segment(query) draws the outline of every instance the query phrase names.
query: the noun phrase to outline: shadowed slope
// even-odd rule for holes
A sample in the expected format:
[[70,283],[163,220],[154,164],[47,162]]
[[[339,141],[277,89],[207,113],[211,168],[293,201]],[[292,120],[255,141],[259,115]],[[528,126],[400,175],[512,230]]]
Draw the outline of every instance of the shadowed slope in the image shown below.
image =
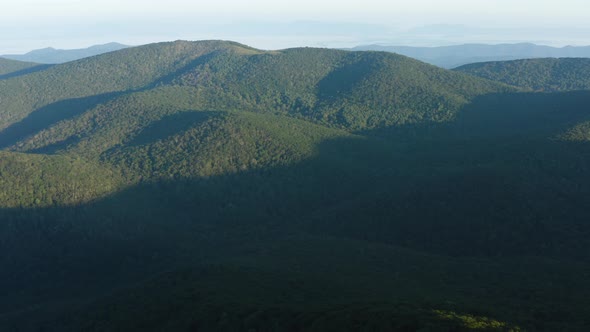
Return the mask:
[[[12,291],[6,293],[5,312],[13,312],[16,302],[29,309],[31,303],[58,302],[17,313],[6,314],[0,323],[18,322],[25,314],[40,320],[27,320],[36,328],[99,331],[117,328],[132,330],[199,327],[212,330],[263,323],[258,319],[244,317],[267,311],[277,326],[286,326],[307,317],[323,330],[348,324],[343,311],[353,313],[360,323],[385,331],[398,324],[446,326],[441,317],[456,317],[453,328],[465,327],[460,317],[498,331],[505,326],[480,317],[489,317],[538,330],[583,330],[590,305],[587,301],[590,288],[584,275],[589,273],[586,261],[588,238],[587,212],[574,201],[564,209],[551,209],[551,204],[564,205],[560,198],[563,192],[575,193],[562,178],[570,176],[570,168],[552,163],[557,157],[568,166],[589,146],[561,145],[554,149],[527,144],[510,148],[516,152],[501,160],[494,159],[506,146],[486,145],[484,141],[443,141],[429,148],[418,143],[401,150],[387,143],[355,137],[323,140],[314,156],[298,162],[185,181],[160,181],[136,186],[92,204],[73,209],[3,211],[2,245],[19,255],[4,258],[3,281]],[[120,287],[135,281],[141,284],[99,300],[95,297],[109,288],[106,280],[117,280]],[[371,312],[385,310],[388,320],[376,322],[363,308]],[[178,267],[204,265],[221,266],[182,273]],[[555,154],[556,158],[530,159],[537,154],[531,147]],[[589,185],[587,177],[575,177],[582,193]],[[172,272],[151,281],[145,277],[161,270]],[[531,175],[527,177],[513,171],[522,165]],[[440,316],[431,316],[434,309],[444,310]],[[18,286],[36,284],[36,290]],[[506,169],[493,166],[503,162]],[[136,311],[152,313],[138,316]]]
[[477,63],[463,66],[455,69],[457,71],[492,80],[512,85],[537,91],[561,91],[584,90],[590,89],[590,59],[582,58],[566,58],[556,59],[548,58],[546,59],[537,59],[495,62]]
[[217,109],[242,109],[260,112],[273,112],[305,119],[329,126],[352,130],[369,129],[420,122],[437,122],[449,120],[472,98],[481,94],[511,90],[511,88],[447,71],[398,55],[375,52],[349,52],[321,49],[291,49],[272,53],[256,54],[245,57],[224,53],[204,64],[189,70],[171,83],[198,87],[201,93],[214,103],[209,107]]
[[95,106],[117,96],[116,92],[110,94],[96,95],[83,98],[65,99],[46,106],[42,107],[31,113],[27,117],[20,121],[11,125],[0,132],[0,149],[6,148],[16,144],[23,140],[27,139],[36,134],[44,129],[49,128],[58,122],[74,118]]
[[10,75],[14,75],[19,72],[30,70],[40,65],[36,63],[27,62],[23,62],[14,60],[5,59],[0,57],[0,80],[10,77]]
[[208,41],[195,43],[183,42],[163,43],[131,48],[52,67],[47,70],[16,78],[5,80],[0,91],[0,97],[3,107],[0,112],[0,128],[6,128],[9,124],[19,121],[31,112],[39,108],[61,100],[87,97],[106,93],[121,92],[144,88],[161,78],[181,68],[198,57],[220,49],[229,50],[241,47],[229,42]]

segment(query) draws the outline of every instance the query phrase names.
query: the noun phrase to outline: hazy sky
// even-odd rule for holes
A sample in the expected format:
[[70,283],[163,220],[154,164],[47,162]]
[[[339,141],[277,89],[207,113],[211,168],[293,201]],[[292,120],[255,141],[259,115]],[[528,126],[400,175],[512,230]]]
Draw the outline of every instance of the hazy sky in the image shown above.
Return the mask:
[[309,0],[286,1],[282,0],[219,0],[209,1],[163,0],[0,0],[2,4],[0,15],[0,53],[21,52],[43,47],[75,48],[113,41],[131,44],[180,39],[232,39],[261,48],[279,48],[293,46],[352,46],[359,43],[377,42],[386,44],[439,45],[467,42],[483,42],[488,43],[528,41],[553,45],[590,44],[590,7],[587,0],[423,0],[402,1],[366,0],[361,1]]

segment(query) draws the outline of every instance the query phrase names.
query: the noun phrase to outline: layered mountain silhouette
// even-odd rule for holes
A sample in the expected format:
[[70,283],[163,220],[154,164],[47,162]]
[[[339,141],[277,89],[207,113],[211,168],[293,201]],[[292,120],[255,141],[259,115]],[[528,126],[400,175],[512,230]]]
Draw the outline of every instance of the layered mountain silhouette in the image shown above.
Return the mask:
[[99,45],[95,45],[87,48],[79,49],[71,49],[65,50],[61,49],[57,49],[50,47],[31,51],[25,54],[13,54],[1,55],[0,57],[14,60],[44,64],[56,64],[63,63],[110,52],[117,51],[129,47],[129,46],[112,42],[114,43],[110,43]]
[[[579,64],[570,59],[536,60],[541,66],[522,65],[531,78],[514,74],[511,80],[500,68],[514,63],[483,65],[482,69],[449,71],[398,54],[306,48],[266,51],[227,41],[180,41],[135,47],[23,73],[34,65],[11,63],[0,81],[0,251],[0,331],[336,331],[447,330],[451,331],[586,330],[590,310],[588,201],[590,150],[588,130],[590,91],[585,90]],[[547,83],[547,74],[562,83]]]
[[590,58],[590,47],[578,46],[568,46],[559,48],[555,47],[525,43],[518,43],[516,44],[499,44],[495,45],[481,44],[471,44],[431,47],[368,45],[359,46],[352,49],[359,51],[383,51],[392,52],[404,55],[445,68],[455,68],[463,65],[480,62],[501,61],[534,58],[565,58],[569,57],[584,58]]

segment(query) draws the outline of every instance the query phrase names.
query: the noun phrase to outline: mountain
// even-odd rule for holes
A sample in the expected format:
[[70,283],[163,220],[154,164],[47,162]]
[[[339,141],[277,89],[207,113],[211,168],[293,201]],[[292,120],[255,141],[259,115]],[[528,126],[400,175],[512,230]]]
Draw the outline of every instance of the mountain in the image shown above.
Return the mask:
[[37,64],[6,59],[0,58],[0,77],[5,77],[9,74],[20,71],[36,66]]
[[466,73],[491,80],[536,91],[559,91],[586,90],[590,89],[590,59],[580,58],[573,58],[551,59],[546,58],[544,59],[537,59],[479,63],[462,66],[455,69],[457,71]]
[[1,55],[0,57],[8,59],[45,64],[56,64],[68,62],[105,53],[116,51],[129,47],[129,46],[117,43],[106,43],[108,44],[96,45],[87,48],[79,49],[62,50],[49,47],[42,49],[34,50],[22,55],[13,54],[7,55]]
[[500,44],[496,45],[476,44],[470,44],[436,47],[385,46],[381,45],[370,45],[360,46],[350,49],[361,51],[384,51],[396,53],[404,55],[444,68],[453,68],[472,63],[498,61],[502,61],[533,58],[548,58],[579,57],[590,58],[590,46],[584,47],[569,46],[558,48],[527,43],[520,43],[518,44]]
[[[198,93],[192,94],[201,110],[237,109],[287,115],[332,127],[361,130],[426,121],[443,121],[451,117],[471,98],[484,93],[515,90],[506,86],[474,78],[469,75],[442,70],[405,57],[384,53],[362,53],[317,49],[294,49],[277,52],[262,52],[238,45],[219,42],[188,43],[179,42],[126,49],[122,51],[52,67],[44,71],[6,82],[0,94],[4,104],[0,128],[11,126],[2,133],[2,146],[8,145],[7,135],[21,135],[22,127],[41,123],[36,117],[55,117],[59,120],[86,110],[90,106],[118,96],[152,89],[159,86],[172,86],[176,89],[197,89]],[[21,89],[22,84],[42,93],[30,94]],[[65,111],[60,111],[64,103],[71,103]]]
[[536,92],[456,71],[446,70],[397,54],[306,48],[266,51],[227,41],[174,42],[137,46],[0,80],[0,186],[0,253],[0,308],[0,331],[281,331],[434,330],[453,331],[586,330],[590,314],[589,217],[585,202],[590,198],[588,127],[590,91]]
[[34,72],[43,70],[48,68],[52,65],[45,65],[27,62],[23,62],[19,61],[0,58],[0,80],[4,80],[15,77],[29,74]]

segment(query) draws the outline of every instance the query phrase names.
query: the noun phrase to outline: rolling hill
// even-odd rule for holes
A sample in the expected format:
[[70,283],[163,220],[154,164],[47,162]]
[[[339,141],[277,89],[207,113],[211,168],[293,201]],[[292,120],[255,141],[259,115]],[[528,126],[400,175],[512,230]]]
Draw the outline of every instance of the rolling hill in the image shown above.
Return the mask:
[[[232,108],[288,114],[335,126],[358,129],[368,129],[422,120],[441,121],[449,117],[471,98],[479,94],[495,91],[510,91],[507,87],[480,80],[476,80],[467,75],[445,71],[405,57],[383,53],[354,53],[332,50],[308,49],[296,49],[279,52],[262,52],[236,44],[212,41],[197,44],[179,42],[132,48],[101,56],[52,67],[41,73],[5,82],[1,97],[5,100],[0,129],[23,118],[42,106],[51,107],[55,102],[88,97],[135,91],[161,85],[184,86],[198,86],[208,108]],[[22,84],[33,90],[46,89],[41,93],[25,94]],[[347,114],[367,113],[361,119]],[[408,80],[394,81],[399,77],[410,77]],[[407,103],[415,95],[416,102]],[[432,113],[433,108],[441,111]]]
[[525,88],[535,91],[559,91],[588,90],[590,87],[590,59],[580,58],[572,58],[552,59],[547,58],[543,59],[537,59],[480,63],[462,66],[455,69],[457,71],[523,88]]
[[18,61],[6,59],[1,59],[0,57],[0,77],[4,78],[9,74],[27,69],[35,66],[38,64]]
[[232,42],[214,41],[191,42],[179,41],[129,48],[0,80],[0,185],[0,251],[9,254],[0,256],[0,331],[210,331],[265,330],[355,331],[426,330],[456,331],[585,330],[590,316],[589,218],[585,203],[590,197],[588,127],[590,91],[535,92],[456,71],[448,71],[403,56],[382,52],[358,52],[305,48],[266,52]]
[[38,71],[46,69],[50,66],[48,65],[43,65],[35,63],[28,62],[24,62],[0,58],[0,80],[5,80],[11,78],[28,74]]

